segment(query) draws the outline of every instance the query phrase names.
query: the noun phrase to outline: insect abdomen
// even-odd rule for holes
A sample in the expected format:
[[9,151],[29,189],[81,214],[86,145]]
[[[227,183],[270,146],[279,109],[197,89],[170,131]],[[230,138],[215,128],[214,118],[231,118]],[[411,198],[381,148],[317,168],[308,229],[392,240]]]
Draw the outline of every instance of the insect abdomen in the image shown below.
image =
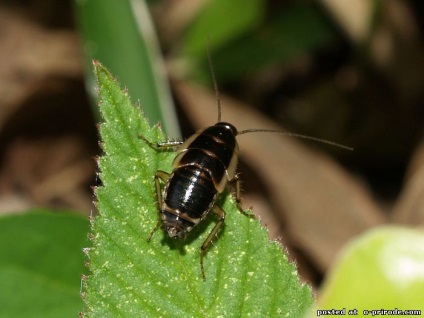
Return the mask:
[[212,204],[215,202],[217,191],[209,173],[203,168],[192,165],[190,166],[183,166],[174,170],[174,171],[170,177],[164,199],[165,204],[171,209],[178,210],[181,214],[185,214],[190,218],[198,222],[210,209]]

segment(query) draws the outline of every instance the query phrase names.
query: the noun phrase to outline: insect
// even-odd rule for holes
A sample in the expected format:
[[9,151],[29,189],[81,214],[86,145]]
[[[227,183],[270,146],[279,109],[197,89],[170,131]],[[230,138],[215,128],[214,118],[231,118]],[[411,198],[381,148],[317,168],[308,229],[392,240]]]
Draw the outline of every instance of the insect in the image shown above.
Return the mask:
[[264,129],[250,129],[239,131],[231,124],[221,121],[221,103],[209,53],[208,57],[217,101],[218,113],[217,123],[212,126],[199,130],[185,141],[171,141],[154,144],[142,136],[138,136],[153,148],[158,149],[175,148],[176,152],[171,173],[159,170],[155,174],[155,183],[160,219],[148,237],[149,242],[154,233],[162,226],[170,238],[184,239],[188,233],[211,213],[217,217],[217,222],[208,235],[201,246],[200,267],[203,280],[206,280],[204,268],[204,257],[213,239],[225,222],[226,212],[216,203],[218,196],[222,194],[228,186],[232,187],[235,193],[235,198],[239,211],[248,217],[255,217],[243,211],[241,204],[240,180],[236,172],[239,150],[236,137],[243,134],[255,132],[269,132],[313,140],[344,148],[351,149],[333,142],[313,137],[301,135],[284,131]]

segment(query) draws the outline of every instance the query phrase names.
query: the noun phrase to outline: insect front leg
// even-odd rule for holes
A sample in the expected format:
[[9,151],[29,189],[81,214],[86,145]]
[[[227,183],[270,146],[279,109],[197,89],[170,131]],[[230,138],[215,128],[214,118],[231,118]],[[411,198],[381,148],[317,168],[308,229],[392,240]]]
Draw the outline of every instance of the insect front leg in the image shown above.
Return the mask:
[[212,240],[224,223],[226,214],[224,210],[218,206],[216,205],[212,208],[211,212],[215,214],[219,219],[218,221],[207,237],[203,243],[201,247],[201,253],[200,264],[202,275],[204,282],[206,278],[204,270],[204,264],[203,260],[206,253],[212,241]]
[[183,141],[170,141],[155,143],[152,142],[142,135],[138,135],[138,137],[144,141],[152,148],[156,149],[169,148],[173,148],[177,147],[183,143]]
[[[158,204],[158,210],[160,214],[162,204],[163,202],[162,189],[160,184],[160,180],[161,180],[165,183],[167,182],[169,178],[169,174],[163,171],[159,170],[158,170],[155,175],[155,185],[157,198]],[[150,234],[147,240],[150,242],[151,239],[154,233],[160,228],[162,221],[160,218],[158,222]]]

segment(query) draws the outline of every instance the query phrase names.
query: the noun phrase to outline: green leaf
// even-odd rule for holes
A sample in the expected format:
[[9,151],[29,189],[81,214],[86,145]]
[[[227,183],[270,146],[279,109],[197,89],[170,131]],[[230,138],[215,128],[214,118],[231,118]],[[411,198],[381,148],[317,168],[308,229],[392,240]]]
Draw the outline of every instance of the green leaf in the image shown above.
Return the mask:
[[82,249],[87,246],[88,242],[86,233],[89,227],[88,221],[80,216],[73,214],[44,213],[40,210],[21,215],[11,215],[0,218],[0,317],[23,317],[27,318],[36,317],[76,317],[83,308],[83,303],[80,297],[81,275],[86,271]]
[[154,185],[154,173],[158,169],[170,172],[174,152],[154,150],[137,136],[141,134],[151,142],[164,141],[165,137],[158,128],[151,129],[138,107],[132,106],[127,93],[122,92],[119,85],[101,64],[95,62],[95,71],[99,84],[100,106],[104,121],[100,129],[105,155],[100,158],[101,179],[104,185],[97,190],[99,216],[94,219],[93,226],[94,247],[89,253],[91,275],[86,282],[86,316],[91,317],[236,317],[244,316],[263,317],[302,316],[312,304],[312,299],[310,287],[299,283],[295,266],[289,262],[278,243],[269,241],[266,230],[256,221],[241,214],[230,195],[224,196],[219,203],[227,213],[225,225],[205,257],[206,282],[202,278],[200,268],[200,247],[215,223],[213,217],[208,218],[192,231],[186,241],[169,240],[161,229],[157,231],[150,242],[146,240],[158,221],[158,210]]
[[205,43],[208,35],[210,35],[213,48],[221,47],[230,41],[252,29],[258,25],[265,16],[265,2],[261,0],[214,0],[208,2],[204,8],[189,27],[187,28],[185,36],[183,40],[183,56],[191,55],[192,58],[200,58],[202,61],[205,57]]
[[313,53],[317,49],[323,48],[337,38],[337,33],[328,20],[318,8],[314,5],[298,3],[287,7],[283,10],[272,15],[269,21],[255,32],[253,35],[243,37],[236,40],[217,51],[213,55],[215,70],[217,77],[222,82],[235,79],[250,73],[259,71],[276,63],[287,63],[298,57]]
[[383,309],[392,310],[396,308],[402,310],[414,309],[424,311],[424,233],[420,230],[415,230],[392,226],[378,228],[368,232],[350,243],[345,249],[331,274],[325,283],[320,297],[319,308],[324,309],[336,308],[357,309],[360,316],[366,310],[378,310]]

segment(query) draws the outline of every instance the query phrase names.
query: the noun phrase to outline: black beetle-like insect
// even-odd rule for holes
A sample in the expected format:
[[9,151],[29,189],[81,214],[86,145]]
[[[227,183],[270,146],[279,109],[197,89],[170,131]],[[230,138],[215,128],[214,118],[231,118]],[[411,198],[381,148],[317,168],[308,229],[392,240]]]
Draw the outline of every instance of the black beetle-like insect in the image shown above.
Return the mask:
[[[138,136],[155,149],[168,148],[176,148],[176,156],[172,164],[173,170],[170,174],[159,169],[155,175],[155,184],[159,209],[160,219],[148,238],[149,242],[154,234],[162,225],[170,238],[183,238],[211,212],[219,219],[201,246],[200,266],[203,279],[206,279],[204,270],[203,259],[208,248],[224,222],[226,214],[224,210],[216,204],[217,197],[224,191],[227,185],[231,185],[235,191],[235,198],[240,212],[249,217],[255,217],[243,211],[241,206],[240,181],[236,173],[239,151],[236,136],[252,132],[269,132],[276,133],[313,140],[348,149],[351,148],[329,141],[313,137],[296,134],[284,131],[263,129],[251,129],[239,131],[232,125],[221,121],[221,108],[218,90],[209,54],[208,55],[209,63],[211,70],[218,106],[218,120],[216,124],[198,131],[184,142],[180,141],[171,141],[155,144],[143,137]],[[165,184],[162,188],[160,180]]]

